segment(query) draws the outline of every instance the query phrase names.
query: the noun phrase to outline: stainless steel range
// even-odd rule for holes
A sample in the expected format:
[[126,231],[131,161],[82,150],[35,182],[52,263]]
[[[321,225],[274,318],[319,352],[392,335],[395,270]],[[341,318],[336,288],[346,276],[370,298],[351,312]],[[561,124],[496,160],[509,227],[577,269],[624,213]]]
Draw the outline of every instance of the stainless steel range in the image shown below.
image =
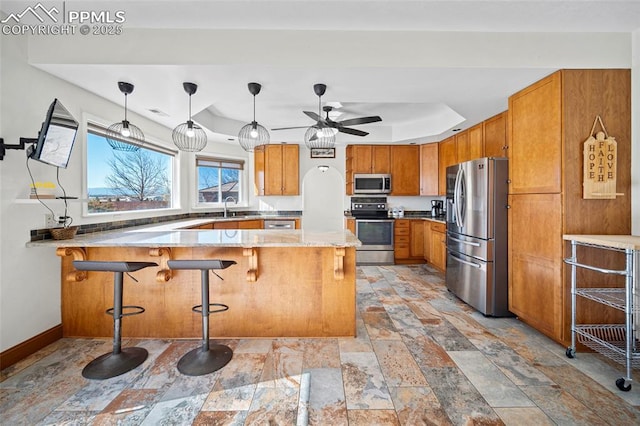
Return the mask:
[[394,220],[388,217],[387,201],[386,197],[351,197],[351,214],[355,217],[356,231],[356,237],[361,241],[362,246],[356,249],[356,264],[362,265],[367,264],[394,264],[394,248],[393,233]]

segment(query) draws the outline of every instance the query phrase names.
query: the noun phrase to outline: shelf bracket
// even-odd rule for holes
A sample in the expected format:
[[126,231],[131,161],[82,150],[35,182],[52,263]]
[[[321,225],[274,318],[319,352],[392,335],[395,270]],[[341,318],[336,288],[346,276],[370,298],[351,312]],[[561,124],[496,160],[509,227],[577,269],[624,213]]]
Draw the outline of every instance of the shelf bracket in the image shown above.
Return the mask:
[[168,282],[172,277],[172,272],[168,265],[168,261],[171,260],[171,249],[167,247],[160,247],[158,248],[151,248],[149,251],[149,255],[153,257],[159,257],[159,265],[160,269],[156,275],[156,281],[161,283]]
[[[60,257],[72,256],[74,261],[82,261],[86,260],[86,252],[84,248],[78,247],[60,247],[56,249],[56,255]],[[73,269],[69,272],[68,272],[66,276],[66,280],[72,282],[80,282],[87,279],[87,271],[80,271]]]
[[345,275],[344,272],[344,258],[346,251],[344,247],[336,247],[334,253],[334,278],[337,280],[343,280]]
[[243,256],[248,258],[249,263],[249,267],[246,278],[247,282],[256,282],[258,277],[258,259],[257,250],[254,248],[243,248]]

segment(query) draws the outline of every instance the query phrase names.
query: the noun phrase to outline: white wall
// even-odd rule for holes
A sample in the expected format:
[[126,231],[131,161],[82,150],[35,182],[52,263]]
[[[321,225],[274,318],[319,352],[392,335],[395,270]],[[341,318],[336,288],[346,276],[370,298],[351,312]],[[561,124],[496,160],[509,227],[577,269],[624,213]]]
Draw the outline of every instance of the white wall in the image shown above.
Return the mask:
[[[59,260],[54,249],[38,248],[26,248],[25,244],[30,238],[30,230],[44,228],[45,207],[34,203],[15,203],[27,195],[30,182],[25,164],[26,152],[18,150],[8,150],[0,166],[0,352],[5,350],[59,324],[61,320],[60,303]],[[25,37],[3,36],[1,40],[2,55],[0,85],[1,90],[0,109],[1,137],[9,144],[17,143],[20,137],[36,137],[49,105],[55,97],[59,98],[74,117],[81,120],[89,116],[102,118],[107,123],[122,120],[123,106],[115,104],[28,65],[27,60],[27,43]],[[85,132],[80,132],[67,170],[60,170],[60,179],[69,195],[80,196],[82,192],[84,151],[86,144]],[[193,185],[193,171],[189,167],[193,159],[193,154],[181,156],[178,167],[182,172],[180,209],[173,209],[169,214],[189,211],[189,185]],[[143,129],[149,138],[171,141],[171,130],[131,113],[130,120]],[[70,202],[70,214],[76,224],[123,220],[122,216],[117,214],[102,216],[98,219],[82,217],[82,203]],[[239,147],[228,144],[210,144],[205,150],[230,156],[246,158],[251,169],[253,165],[252,158]],[[30,166],[36,181],[56,181],[55,168],[30,160]],[[50,200],[49,204],[59,216],[63,213],[62,201]],[[140,213],[126,218],[158,215],[163,213]],[[254,207],[258,202],[251,198]]]

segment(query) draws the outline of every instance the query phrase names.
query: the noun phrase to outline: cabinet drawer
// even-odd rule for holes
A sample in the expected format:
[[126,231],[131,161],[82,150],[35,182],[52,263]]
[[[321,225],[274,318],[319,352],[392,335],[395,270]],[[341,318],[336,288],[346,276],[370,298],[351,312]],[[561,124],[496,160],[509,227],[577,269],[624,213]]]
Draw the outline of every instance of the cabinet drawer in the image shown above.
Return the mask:
[[409,219],[398,219],[394,221],[394,227],[397,229],[402,229],[406,228],[408,229],[410,225],[410,223]]
[[410,229],[408,228],[399,228],[401,229],[395,228],[394,231],[394,235],[397,236],[404,236],[404,235],[408,236],[410,233]]
[[409,258],[409,245],[407,244],[399,244],[394,246],[394,257],[397,259],[405,259]]
[[409,244],[410,240],[410,239],[409,235],[396,235],[395,238],[395,243],[400,244],[400,243],[405,244]]
[[446,231],[446,225],[443,223],[435,222],[431,222],[431,230],[437,232],[445,233]]

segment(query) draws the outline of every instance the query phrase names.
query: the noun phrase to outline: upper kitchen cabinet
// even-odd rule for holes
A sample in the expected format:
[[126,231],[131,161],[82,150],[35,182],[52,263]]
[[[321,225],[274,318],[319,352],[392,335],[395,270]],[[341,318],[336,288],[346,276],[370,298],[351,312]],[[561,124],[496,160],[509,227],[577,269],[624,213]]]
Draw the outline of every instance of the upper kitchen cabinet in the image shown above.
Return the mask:
[[[562,137],[562,72],[557,72],[509,97],[509,115],[510,143],[508,152],[510,171],[510,193],[514,194],[531,193],[560,193],[561,179]],[[583,129],[583,137],[588,134],[589,129]],[[581,161],[580,155],[574,161]]]
[[257,148],[254,152],[255,182],[255,195],[299,195],[299,146],[296,144],[275,144]]
[[360,173],[388,174],[391,173],[391,161],[390,146],[386,145],[348,145],[346,149],[346,191],[347,195],[353,194],[353,174]]
[[[571,311],[570,294],[570,268],[561,261],[569,255],[567,244],[562,241],[563,234],[631,234],[631,107],[630,103],[631,83],[630,70],[599,69],[595,70],[561,70],[515,94],[509,100],[510,109],[508,113],[510,176],[512,181],[509,205],[509,310],[521,319],[556,340],[567,344],[570,338]],[[617,140],[616,192],[624,194],[613,199],[583,199],[583,148],[598,114],[602,118],[607,132]],[[605,324],[618,320],[616,310],[580,302],[576,312],[578,323]],[[605,268],[621,269],[614,252],[610,258],[602,250],[580,253],[581,262]],[[593,276],[594,272],[581,269],[579,279],[587,285],[606,287],[615,286],[614,277]]]
[[395,145],[391,147],[391,164],[392,186],[392,191],[390,195],[399,196],[415,196],[420,195],[420,147],[417,145]]
[[489,157],[507,157],[507,112],[505,111],[484,121],[483,128],[484,156]]
[[460,132],[455,135],[456,145],[456,153],[457,163],[466,161],[470,159],[469,152],[469,135],[467,130]]
[[457,164],[457,148],[455,135],[444,140],[438,144],[438,163],[439,161],[438,195],[446,195],[446,168],[451,165]]
[[[483,124],[484,123],[480,123],[468,129],[468,160],[471,160],[481,158],[485,156],[484,151]],[[458,162],[463,162],[459,160]]]
[[438,169],[438,143],[430,143],[428,144],[424,144],[420,146],[420,195],[427,196],[432,195],[430,196],[438,195],[438,176],[439,178]]

